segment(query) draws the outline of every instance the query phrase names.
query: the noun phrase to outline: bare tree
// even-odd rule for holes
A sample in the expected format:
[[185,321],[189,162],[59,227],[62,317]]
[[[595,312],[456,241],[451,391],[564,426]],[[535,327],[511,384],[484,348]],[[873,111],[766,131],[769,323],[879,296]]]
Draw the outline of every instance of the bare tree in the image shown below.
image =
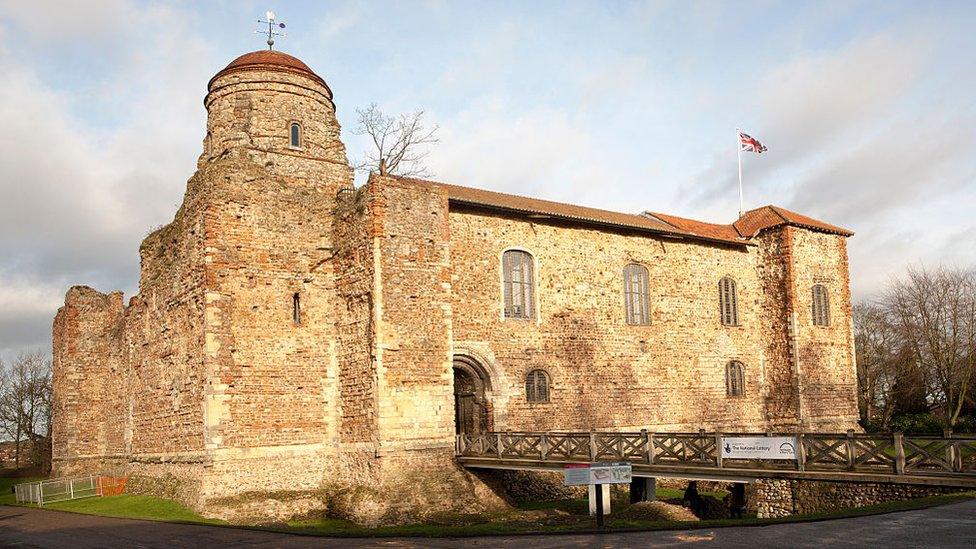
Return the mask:
[[859,406],[862,424],[875,423],[881,425],[886,425],[894,412],[897,401],[895,394],[899,372],[912,367],[911,361],[907,360],[896,329],[887,309],[877,304],[867,303],[859,303],[853,307],[857,372],[859,388]]
[[40,464],[39,458],[46,455],[45,449],[49,440],[51,424],[51,362],[49,358],[38,352],[21,353],[8,367],[0,362],[0,424],[5,437],[15,442],[15,464],[19,467],[22,461],[23,442],[29,443],[35,464]]
[[941,267],[936,269],[909,269],[906,277],[897,279],[890,283],[884,295],[883,304],[890,312],[894,323],[912,359],[924,372],[924,380],[932,400],[943,406],[949,428],[955,425],[963,408],[976,365],[976,271]]
[[438,125],[428,128],[423,120],[424,110],[418,110],[410,114],[391,116],[384,114],[375,103],[364,109],[357,109],[358,121],[354,134],[370,136],[375,149],[364,153],[364,158],[354,165],[357,170],[379,173],[381,175],[398,175],[412,177],[428,177],[432,175],[423,163],[429,153],[428,146],[438,142],[436,135]]

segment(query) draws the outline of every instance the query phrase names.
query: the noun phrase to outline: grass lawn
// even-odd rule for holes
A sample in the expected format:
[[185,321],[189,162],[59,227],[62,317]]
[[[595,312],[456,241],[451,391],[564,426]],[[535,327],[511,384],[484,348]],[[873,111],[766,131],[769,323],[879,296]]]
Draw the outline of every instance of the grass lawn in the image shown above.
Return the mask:
[[[498,534],[579,532],[595,530],[595,520],[587,515],[587,500],[581,499],[552,502],[521,503],[516,510],[490,515],[457,515],[440,517],[423,524],[416,524],[394,527],[364,528],[346,520],[327,518],[296,520],[287,523],[256,527],[262,530],[328,536],[469,536]],[[965,492],[843,510],[827,513],[771,519],[732,519],[691,522],[642,521],[617,518],[615,514],[608,515],[608,529],[616,531],[682,529],[729,526],[753,526],[860,516],[916,509],[955,502],[976,497],[976,492]],[[230,526],[222,521],[203,518],[176,502],[144,495],[124,494],[119,496],[90,498],[47,504],[44,508],[78,513],[183,523]],[[13,503],[12,493],[7,502],[7,492],[13,484],[29,479],[0,479],[0,489],[4,490],[2,503]],[[681,490],[657,489],[658,499],[680,498]],[[613,505],[615,511],[623,510],[627,502],[615,498]]]
[[123,494],[118,496],[100,497],[93,497],[45,504],[42,508],[88,514],[124,518],[146,519],[169,522],[178,522],[200,524],[226,524],[224,521],[204,518],[177,502],[171,500],[136,494]]

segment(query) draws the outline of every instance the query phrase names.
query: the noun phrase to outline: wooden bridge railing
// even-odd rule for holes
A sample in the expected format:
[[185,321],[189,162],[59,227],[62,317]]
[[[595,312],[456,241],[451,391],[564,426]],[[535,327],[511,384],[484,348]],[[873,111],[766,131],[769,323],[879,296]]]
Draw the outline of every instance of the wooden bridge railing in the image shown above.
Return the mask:
[[842,434],[804,433],[778,433],[774,436],[796,437],[796,460],[752,460],[723,458],[720,449],[722,436],[764,436],[768,434],[744,433],[655,433],[642,432],[496,432],[477,435],[458,435],[456,451],[458,457],[494,460],[521,460],[568,463],[575,462],[628,461],[636,464],[684,466],[727,469],[817,471],[884,473],[900,475],[971,475],[976,479],[976,436],[910,436],[899,433],[887,434],[857,434],[852,431]]

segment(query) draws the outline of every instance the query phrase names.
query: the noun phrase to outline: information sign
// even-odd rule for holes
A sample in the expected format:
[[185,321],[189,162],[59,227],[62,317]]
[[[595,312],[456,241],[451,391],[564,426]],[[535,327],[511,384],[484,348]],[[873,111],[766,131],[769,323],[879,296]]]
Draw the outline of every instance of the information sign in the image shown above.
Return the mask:
[[722,459],[759,459],[782,460],[796,460],[796,437],[772,437],[722,437]]

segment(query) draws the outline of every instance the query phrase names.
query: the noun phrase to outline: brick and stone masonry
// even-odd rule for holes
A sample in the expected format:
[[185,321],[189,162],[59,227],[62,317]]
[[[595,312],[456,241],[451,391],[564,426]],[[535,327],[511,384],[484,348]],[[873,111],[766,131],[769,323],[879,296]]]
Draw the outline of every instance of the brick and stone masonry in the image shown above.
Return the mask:
[[[850,232],[776,207],[754,209],[733,225],[717,225],[658,214],[622,214],[413,179],[373,175],[364,187],[354,188],[330,88],[302,62],[281,52],[261,51],[239,57],[210,81],[205,102],[208,118],[203,150],[174,220],[142,241],[140,291],[125,303],[120,292],[105,294],[84,286],[71,287],[54,321],[54,474],[96,471],[130,474],[134,487],[179,498],[207,515],[246,520],[286,517],[323,509],[370,524],[416,520],[423,512],[488,510],[505,504],[481,480],[454,466],[455,380],[461,362],[479,378],[481,414],[475,428],[505,430],[843,430],[855,427],[857,416],[846,245]],[[535,315],[528,319],[504,318],[501,256],[509,249],[525,250],[533,256]],[[632,262],[648,268],[649,325],[628,325],[624,311],[623,268]],[[718,282],[724,276],[736,280],[739,325],[721,324]],[[538,368],[549,377],[549,402],[528,403],[524,378]],[[811,316],[813,284],[829,290],[830,323],[814,327]],[[727,397],[726,365],[733,360],[744,364],[744,395]],[[300,144],[289,141],[293,123],[301,125]]]

